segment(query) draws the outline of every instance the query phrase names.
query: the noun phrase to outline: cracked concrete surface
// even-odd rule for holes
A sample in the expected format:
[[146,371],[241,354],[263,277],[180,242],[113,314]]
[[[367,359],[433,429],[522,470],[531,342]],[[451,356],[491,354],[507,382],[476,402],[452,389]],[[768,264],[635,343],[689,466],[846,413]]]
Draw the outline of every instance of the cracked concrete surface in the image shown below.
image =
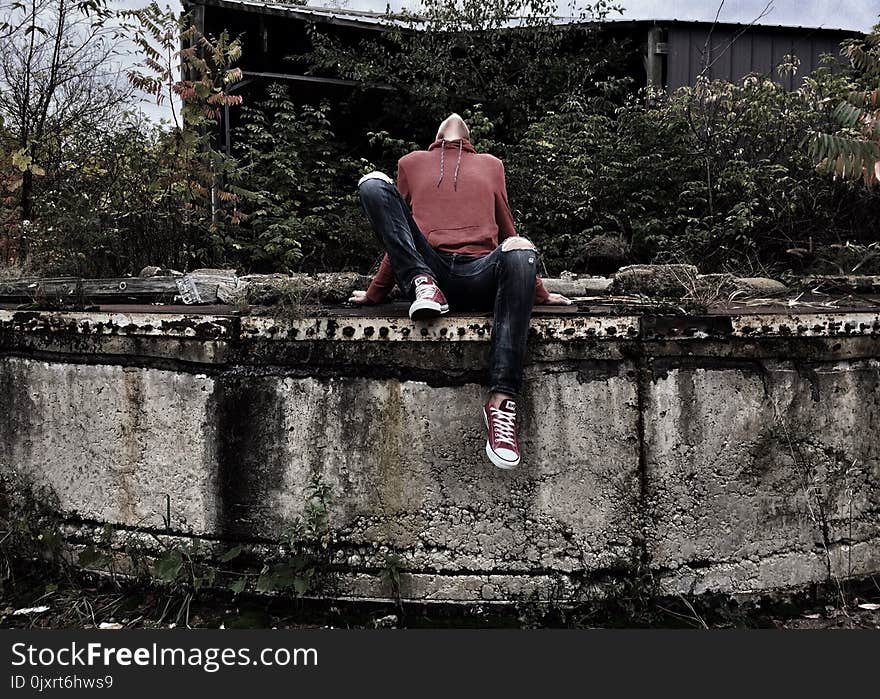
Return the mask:
[[[435,601],[503,601],[533,594],[566,598],[609,594],[618,586],[648,576],[664,592],[744,592],[801,586],[835,577],[880,573],[880,369],[876,314],[821,313],[822,318],[765,314],[743,334],[744,321],[612,317],[535,318],[523,406],[524,465],[512,473],[494,470],[483,454],[484,434],[479,409],[488,328],[481,317],[451,318],[444,327],[475,328],[454,342],[395,317],[395,343],[377,343],[363,331],[385,321],[359,317],[358,332],[292,337],[289,328],[329,328],[328,318],[304,318],[284,327],[283,321],[112,314],[37,314],[0,316],[0,473],[48,490],[69,521],[201,538],[225,546],[232,540],[270,545],[305,508],[308,483],[316,474],[331,487],[330,515],[340,597],[389,597],[380,572],[390,552],[400,557],[402,597]],[[632,331],[585,333],[590,328],[626,327]]]

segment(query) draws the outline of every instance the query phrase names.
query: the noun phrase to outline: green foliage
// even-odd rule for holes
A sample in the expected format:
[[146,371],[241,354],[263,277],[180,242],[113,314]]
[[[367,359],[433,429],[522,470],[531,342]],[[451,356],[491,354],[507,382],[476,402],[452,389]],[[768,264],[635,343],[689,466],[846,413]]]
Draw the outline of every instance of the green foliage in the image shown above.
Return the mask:
[[814,130],[810,131],[810,152],[822,173],[835,175],[841,179],[862,180],[869,188],[880,182],[880,24],[864,39],[848,41],[843,50],[856,72],[855,79],[848,90],[838,101],[832,112],[835,127],[833,131]]
[[396,553],[390,553],[385,555],[383,564],[381,577],[384,584],[390,592],[390,596],[402,607],[401,594],[401,574],[404,563],[403,559]]
[[261,593],[292,590],[298,595],[302,595],[309,591],[312,586],[316,571],[314,561],[310,556],[296,555],[288,558],[285,562],[266,566],[256,582],[256,590]]
[[332,537],[329,508],[332,497],[332,487],[323,481],[319,473],[314,473],[307,487],[303,515],[292,522],[285,536],[285,546],[279,555],[265,564],[256,583],[257,592],[291,591],[300,596],[317,590],[328,583]]
[[270,86],[267,99],[254,106],[243,108],[241,127],[236,130],[238,168],[234,181],[250,190],[243,204],[251,219],[234,242],[243,265],[261,271],[288,271],[299,268],[340,269],[363,266],[376,257],[377,249],[374,236],[364,222],[355,197],[358,177],[372,167],[368,161],[348,156],[336,141],[330,125],[328,105],[297,107],[283,86]]
[[131,89],[120,80],[112,62],[119,49],[119,35],[106,22],[113,14],[105,0],[62,0],[51,2],[12,2],[0,21],[0,146],[0,237],[0,246],[9,258],[10,252],[24,265],[30,237],[37,231],[31,228],[42,212],[38,210],[42,188],[63,160],[68,145],[90,135],[94,130],[116,122],[131,98]]
[[242,551],[242,545],[237,545],[222,555],[219,560],[224,563],[232,561],[240,555]]
[[[44,274],[110,276],[137,273],[141,267],[160,261],[163,265],[184,270],[196,265],[221,264],[235,254],[233,234],[245,217],[237,204],[245,192],[228,183],[237,163],[211,145],[222,110],[237,106],[242,99],[228,90],[242,75],[234,65],[241,55],[241,43],[225,34],[215,38],[200,35],[193,25],[153,2],[141,9],[122,12],[123,28],[138,49],[141,61],[127,73],[131,85],[171,108],[172,123],[154,125],[122,102],[103,109],[96,118],[47,129],[36,150],[36,141],[22,145],[20,129],[0,129],[0,196],[0,218],[14,224],[28,212],[22,231],[30,241],[30,264]],[[28,189],[28,206],[23,205],[25,185]]]
[[306,499],[303,510],[303,515],[292,522],[286,533],[287,543],[291,550],[295,550],[303,546],[327,550],[331,542],[331,536],[329,514],[329,508],[332,498],[332,489],[330,485],[323,481],[320,474],[316,472],[311,477],[306,490]]
[[184,563],[184,559],[180,550],[176,548],[169,548],[161,555],[156,560],[154,566],[154,574],[159,579],[168,582],[172,582],[176,580],[183,570]]
[[606,0],[598,0],[579,9],[579,22],[560,23],[555,16],[559,11],[557,0],[424,0],[421,13],[392,13],[386,20],[387,31],[352,44],[316,25],[309,34],[315,49],[307,57],[313,73],[357,80],[367,87],[384,87],[380,114],[359,116],[380,124],[391,125],[422,140],[432,137],[438,123],[452,111],[460,111],[475,103],[481,103],[501,133],[509,138],[517,136],[529,123],[557,103],[559,95],[576,94],[612,99],[622,95],[628,80],[615,78],[627,49],[605,38],[596,24],[618,9]]
[[139,118],[131,117],[120,123],[97,128],[87,135],[70,143],[63,158],[37,186],[37,217],[32,226],[31,245],[32,263],[45,274],[70,274],[86,276],[111,276],[138,272],[140,268],[157,260],[173,268],[184,269],[193,264],[205,251],[201,233],[192,227],[182,227],[183,202],[180,194],[176,147],[169,133]]
[[817,93],[828,94],[830,69],[824,67],[801,91],[787,92],[767,77],[752,76],[738,83],[700,81],[694,88],[684,88],[652,107],[632,98],[609,117],[581,100],[572,100],[531,125],[521,140],[504,148],[510,195],[523,234],[533,237],[543,251],[542,258],[551,271],[589,268],[597,247],[607,249],[607,241],[620,241],[628,259],[643,261],[692,261],[704,271],[722,269],[750,273],[795,263],[787,251],[870,237],[870,218],[878,212],[878,200],[842,182],[830,182],[817,175],[802,144],[804,131],[826,124],[826,116],[815,106]]
[[95,546],[90,544],[83,549],[80,553],[77,560],[77,564],[84,569],[101,569],[106,567],[111,564],[111,559],[109,555],[104,552],[98,550]]
[[68,563],[63,554],[60,510],[55,494],[49,489],[36,486],[20,476],[2,475],[0,479],[0,594],[14,587],[17,574],[23,566],[33,566],[39,570],[47,571],[57,576],[68,575]]
[[[172,122],[154,126],[123,108],[103,112],[114,117],[80,122],[74,130],[48,130],[39,142],[25,138],[8,110],[0,109],[0,218],[12,237],[30,240],[30,263],[42,273],[105,276],[134,273],[150,263],[175,268],[224,264],[255,272],[368,269],[382,252],[358,204],[355,182],[364,171],[377,168],[392,174],[399,157],[430,142],[440,120],[453,110],[464,114],[477,149],[503,157],[517,229],[537,242],[548,274],[564,270],[608,272],[627,262],[692,261],[703,269],[758,273],[788,270],[880,270],[872,243],[880,206],[877,190],[856,185],[856,178],[874,185],[880,156],[880,39],[877,31],[844,47],[853,69],[833,71],[830,61],[803,79],[800,89],[786,92],[766,76],[751,76],[737,84],[704,80],[670,95],[630,94],[623,66],[632,51],[609,40],[600,24],[556,23],[553,0],[426,0],[423,16],[401,13],[387,18],[387,31],[353,43],[318,25],[310,29],[315,51],[305,57],[313,74],[357,79],[365,84],[334,104],[301,104],[277,85],[241,109],[231,154],[218,150],[216,134],[222,111],[239,108],[241,42],[227,34],[208,38],[155,3],[123,14],[142,59],[129,76],[132,85],[172,108]],[[606,0],[587,6],[582,18],[602,19],[615,10]],[[9,260],[18,240],[0,240],[0,254]],[[781,70],[796,71],[797,60],[787,56]],[[26,226],[21,220],[25,198],[31,215]],[[294,314],[302,299],[290,298]]]
[[[199,247],[194,254],[206,261],[222,260],[236,246],[232,232],[244,218],[237,205],[247,191],[230,184],[236,173],[236,162],[214,147],[213,131],[218,128],[223,111],[242,103],[241,95],[232,94],[230,89],[243,75],[234,64],[241,58],[242,48],[240,39],[232,39],[225,30],[216,38],[202,35],[186,16],[179,18],[169,9],[161,10],[155,1],[144,8],[122,13],[136,22],[131,28],[132,38],[143,58],[138,67],[127,72],[129,79],[136,88],[154,97],[159,104],[168,101],[175,126],[169,133],[172,180],[168,184],[180,201],[182,217],[179,225],[184,229],[196,229],[187,236]],[[178,117],[174,96],[180,99],[181,112]],[[183,78],[176,78],[179,68]]]

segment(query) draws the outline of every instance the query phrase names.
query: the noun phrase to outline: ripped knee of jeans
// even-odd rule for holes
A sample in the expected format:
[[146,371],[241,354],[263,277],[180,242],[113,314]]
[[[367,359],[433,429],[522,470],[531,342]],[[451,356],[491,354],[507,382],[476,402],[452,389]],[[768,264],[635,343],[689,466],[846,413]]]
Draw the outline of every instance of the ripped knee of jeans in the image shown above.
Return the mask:
[[537,265],[538,252],[534,246],[526,246],[518,245],[507,250],[502,249],[502,255],[500,259],[500,263],[504,268],[511,269],[532,269],[533,273]]
[[502,244],[502,251],[507,252],[513,250],[530,250],[536,253],[536,248],[533,243],[527,239],[522,237],[512,237],[506,239]]

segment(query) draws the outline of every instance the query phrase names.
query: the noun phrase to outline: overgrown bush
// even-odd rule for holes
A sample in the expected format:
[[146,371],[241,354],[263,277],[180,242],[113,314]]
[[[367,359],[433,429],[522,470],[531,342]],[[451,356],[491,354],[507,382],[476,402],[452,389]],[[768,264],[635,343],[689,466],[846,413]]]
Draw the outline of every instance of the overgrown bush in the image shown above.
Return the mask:
[[[510,198],[519,231],[539,244],[546,272],[581,271],[608,272],[627,262],[694,262],[702,270],[760,274],[799,270],[880,272],[876,247],[880,192],[843,175],[860,175],[867,185],[876,184],[866,165],[877,152],[877,32],[847,48],[851,70],[832,70],[831,61],[804,79],[799,90],[786,91],[767,76],[752,75],[737,83],[704,80],[669,95],[632,93],[623,66],[630,53],[605,38],[598,24],[554,24],[548,0],[430,0],[425,22],[411,18],[352,47],[312,29],[311,72],[352,78],[382,90],[380,100],[358,89],[336,104],[301,105],[278,85],[242,108],[231,154],[219,148],[217,134],[225,109],[238,109],[241,43],[227,34],[209,38],[156,4],[126,14],[144,62],[129,74],[131,85],[176,105],[173,122],[155,126],[130,112],[117,85],[96,120],[83,113],[75,124],[34,132],[11,117],[8,99],[0,104],[0,261],[14,262],[22,234],[28,239],[31,266],[39,273],[108,276],[134,273],[150,263],[184,270],[197,266],[229,265],[244,271],[370,270],[381,250],[357,202],[356,181],[369,168],[392,172],[399,156],[430,141],[439,120],[455,108],[466,116],[477,148],[504,159]],[[103,94],[97,49],[89,73],[92,100]],[[600,20],[614,9],[606,0],[597,0],[586,10]],[[78,0],[80,9],[106,8],[106,0]],[[41,69],[29,63],[13,71],[16,80]],[[797,70],[796,59],[788,59],[780,69]],[[354,113],[366,104],[374,105],[369,113]]]
[[[29,266],[40,273],[92,276],[128,274],[151,262],[184,269],[226,260],[231,231],[243,220],[237,203],[242,194],[226,184],[234,162],[213,147],[212,133],[224,108],[238,104],[241,98],[226,89],[242,76],[233,65],[240,55],[240,43],[224,34],[214,39],[200,35],[194,26],[152,3],[143,9],[121,12],[143,61],[126,75],[131,86],[170,104],[173,123],[150,125],[138,113],[131,90],[123,88],[123,77],[110,59],[119,48],[119,33],[103,26],[112,13],[106,0],[79,0],[68,7],[46,2],[29,14],[23,4],[13,9],[26,17],[20,27],[0,34],[0,53],[9,56],[38,36],[40,44],[34,60],[3,62],[0,78],[0,196],[1,253],[14,246],[16,259],[27,255]],[[15,113],[29,114],[36,109],[38,117],[16,118]],[[41,85],[39,91],[26,89],[32,83]],[[70,85],[86,85],[78,93]],[[58,74],[64,79],[43,79]]]
[[85,137],[68,144],[60,161],[35,180],[35,217],[29,228],[31,265],[43,275],[111,276],[135,274],[143,267],[157,260],[169,267],[185,269],[203,257],[205,246],[204,232],[182,226],[182,196],[176,185],[178,166],[170,134],[164,129],[138,118],[129,118],[110,128],[97,128]]
[[594,111],[582,99],[571,99],[560,109],[533,123],[519,143],[492,146],[504,153],[511,199],[523,232],[533,237],[543,250],[544,263],[553,271],[588,268],[592,257],[602,254],[613,240],[631,261],[692,261],[705,271],[726,269],[744,273],[780,271],[821,257],[833,245],[866,244],[875,239],[880,197],[858,185],[818,174],[803,141],[811,130],[827,127],[830,116],[824,105],[845,83],[826,66],[810,77],[802,89],[790,93],[766,76],[751,76],[738,83],[700,81],[695,87],[682,89],[649,108],[642,99],[631,98],[611,117]]
[[369,267],[378,253],[377,243],[358,206],[356,184],[360,175],[370,169],[370,162],[347,155],[334,139],[327,105],[297,107],[283,86],[271,86],[267,100],[243,110],[243,124],[236,133],[238,167],[235,176],[243,189],[250,190],[243,204],[250,219],[241,229],[238,256],[244,266],[256,271],[288,271],[292,269],[345,269]]
[[390,15],[383,34],[374,33],[352,44],[317,24],[309,29],[314,50],[305,57],[311,73],[357,80],[361,89],[386,88],[371,114],[357,114],[373,131],[398,129],[398,136],[422,140],[432,138],[438,123],[452,111],[460,111],[481,102],[502,138],[515,141],[529,124],[559,102],[560,95],[579,94],[605,99],[620,98],[630,83],[624,65],[635,55],[635,48],[602,32],[601,22],[620,9],[608,0],[597,0],[564,9],[578,21],[558,22],[556,17],[564,7],[556,0],[422,0],[417,15],[404,11]]

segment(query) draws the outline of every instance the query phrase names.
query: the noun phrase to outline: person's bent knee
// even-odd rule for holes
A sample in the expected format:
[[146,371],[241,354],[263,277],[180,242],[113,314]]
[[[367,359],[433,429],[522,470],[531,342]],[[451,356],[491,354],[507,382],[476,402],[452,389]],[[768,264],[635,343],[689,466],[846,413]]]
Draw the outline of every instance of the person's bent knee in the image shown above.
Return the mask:
[[502,245],[502,251],[506,252],[514,250],[527,250],[536,251],[535,245],[527,239],[522,237],[512,237],[505,240]]
[[379,171],[373,171],[362,176],[358,182],[358,189],[363,192],[366,189],[371,189],[375,187],[381,187],[385,185],[393,185],[393,180],[383,172]]
[[358,184],[359,195],[362,201],[375,197],[383,192],[386,188],[394,186],[390,178],[380,172],[374,172],[368,174],[361,178]]
[[504,268],[512,271],[515,270],[530,271],[533,275],[537,273],[538,261],[538,253],[534,247],[517,247],[504,252],[501,259],[501,262]]

